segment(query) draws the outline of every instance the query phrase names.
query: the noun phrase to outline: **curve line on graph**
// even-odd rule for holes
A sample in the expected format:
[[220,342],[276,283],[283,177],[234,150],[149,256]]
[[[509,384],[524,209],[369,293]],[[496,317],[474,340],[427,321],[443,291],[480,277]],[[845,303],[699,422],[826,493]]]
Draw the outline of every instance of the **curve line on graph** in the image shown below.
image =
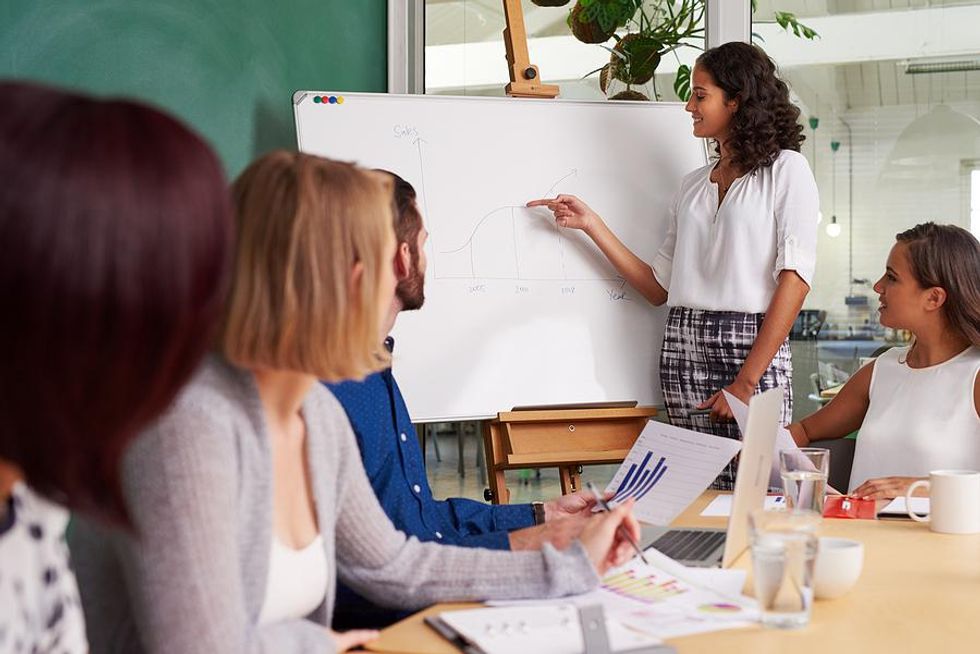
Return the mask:
[[[505,205],[496,208],[487,213],[477,222],[468,238],[457,248],[450,250],[439,251],[440,254],[454,254],[464,249],[469,246],[478,231],[485,221],[498,212],[508,209],[527,209],[527,206],[517,205]],[[577,175],[578,169],[572,169],[571,171],[553,183],[545,195],[549,196],[557,186],[570,177]]]
[[514,205],[505,205],[494,209],[482,217],[473,229],[470,235],[462,245],[452,250],[440,251],[440,254],[451,254],[456,253],[468,247],[484,222],[497,213],[509,209],[524,209],[525,207]]

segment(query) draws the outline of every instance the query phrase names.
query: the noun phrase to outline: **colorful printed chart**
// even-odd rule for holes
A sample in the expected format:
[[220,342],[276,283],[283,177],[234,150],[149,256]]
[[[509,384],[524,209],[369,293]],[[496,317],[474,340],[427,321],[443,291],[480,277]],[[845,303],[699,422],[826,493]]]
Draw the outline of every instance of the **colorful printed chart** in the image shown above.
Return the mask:
[[733,614],[742,612],[742,608],[735,604],[720,602],[722,603],[711,603],[702,605],[698,607],[699,611],[715,614]]
[[[649,564],[637,558],[607,574],[597,589],[584,594],[563,599],[556,603],[574,605],[579,607],[601,605],[608,623],[618,623],[633,631],[665,639],[726,629],[746,627],[755,623],[759,616],[755,600],[739,594],[729,594],[716,589],[717,580],[712,583],[709,576],[692,574],[692,570],[651,549],[645,552]],[[499,606],[523,607],[540,606],[542,602],[525,600],[490,603]],[[543,604],[555,605],[555,601],[548,601]]]
[[649,550],[645,553],[650,562],[649,566],[636,558],[626,565],[607,574],[597,590],[573,600],[577,604],[582,605],[599,603],[604,607],[607,617],[617,620],[629,627],[664,639],[717,630],[747,626],[758,618],[753,600],[742,596],[727,596],[688,577],[688,569],[654,550]]
[[602,581],[602,589],[623,597],[647,604],[653,604],[678,595],[688,592],[689,588],[683,585],[675,578],[669,577],[661,580],[654,574],[641,572],[635,569],[628,569],[609,576]]

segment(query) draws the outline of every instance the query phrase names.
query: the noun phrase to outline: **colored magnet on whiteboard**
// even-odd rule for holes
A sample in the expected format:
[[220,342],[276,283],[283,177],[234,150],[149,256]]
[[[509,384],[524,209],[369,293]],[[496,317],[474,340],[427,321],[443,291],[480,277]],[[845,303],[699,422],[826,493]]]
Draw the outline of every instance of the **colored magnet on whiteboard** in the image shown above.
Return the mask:
[[315,103],[319,103],[321,102],[321,98],[318,96],[314,96],[313,101]]
[[329,99],[329,103],[332,104],[336,104],[337,100],[338,99],[334,96],[330,96]]
[[342,104],[344,103],[344,99],[343,96],[336,96],[336,100],[337,104]]

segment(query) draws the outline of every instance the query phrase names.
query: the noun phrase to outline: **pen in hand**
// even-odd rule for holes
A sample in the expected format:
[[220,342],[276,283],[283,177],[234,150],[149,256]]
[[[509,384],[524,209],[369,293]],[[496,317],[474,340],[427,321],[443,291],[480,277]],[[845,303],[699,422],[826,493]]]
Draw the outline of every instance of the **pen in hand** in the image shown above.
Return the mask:
[[[587,484],[588,490],[592,493],[600,510],[604,512],[612,511],[609,505],[597,488],[590,480]],[[618,528],[618,532],[633,548],[637,553],[640,558],[645,564],[649,565],[649,562],[633,537],[620,525]]]

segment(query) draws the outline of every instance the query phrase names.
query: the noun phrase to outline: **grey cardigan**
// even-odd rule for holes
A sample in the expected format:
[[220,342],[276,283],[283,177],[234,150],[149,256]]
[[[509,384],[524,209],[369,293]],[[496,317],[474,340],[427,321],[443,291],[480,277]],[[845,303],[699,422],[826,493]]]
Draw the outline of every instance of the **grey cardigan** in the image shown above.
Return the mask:
[[123,458],[123,489],[140,537],[80,517],[69,539],[84,607],[92,652],[178,652],[182,654],[332,652],[334,648],[325,628],[332,617],[336,577],[379,604],[415,609],[439,601],[558,596],[587,591],[599,581],[579,542],[563,552],[547,546],[540,552],[501,552],[422,543],[396,530],[379,505],[364,472],[356,443],[343,409],[329,392],[317,383],[303,402],[309,460],[318,522],[331,570],[327,598],[307,619],[259,626],[257,620],[264,600],[272,538],[272,462],[261,403],[251,374],[212,356],[163,417],[137,439]]

